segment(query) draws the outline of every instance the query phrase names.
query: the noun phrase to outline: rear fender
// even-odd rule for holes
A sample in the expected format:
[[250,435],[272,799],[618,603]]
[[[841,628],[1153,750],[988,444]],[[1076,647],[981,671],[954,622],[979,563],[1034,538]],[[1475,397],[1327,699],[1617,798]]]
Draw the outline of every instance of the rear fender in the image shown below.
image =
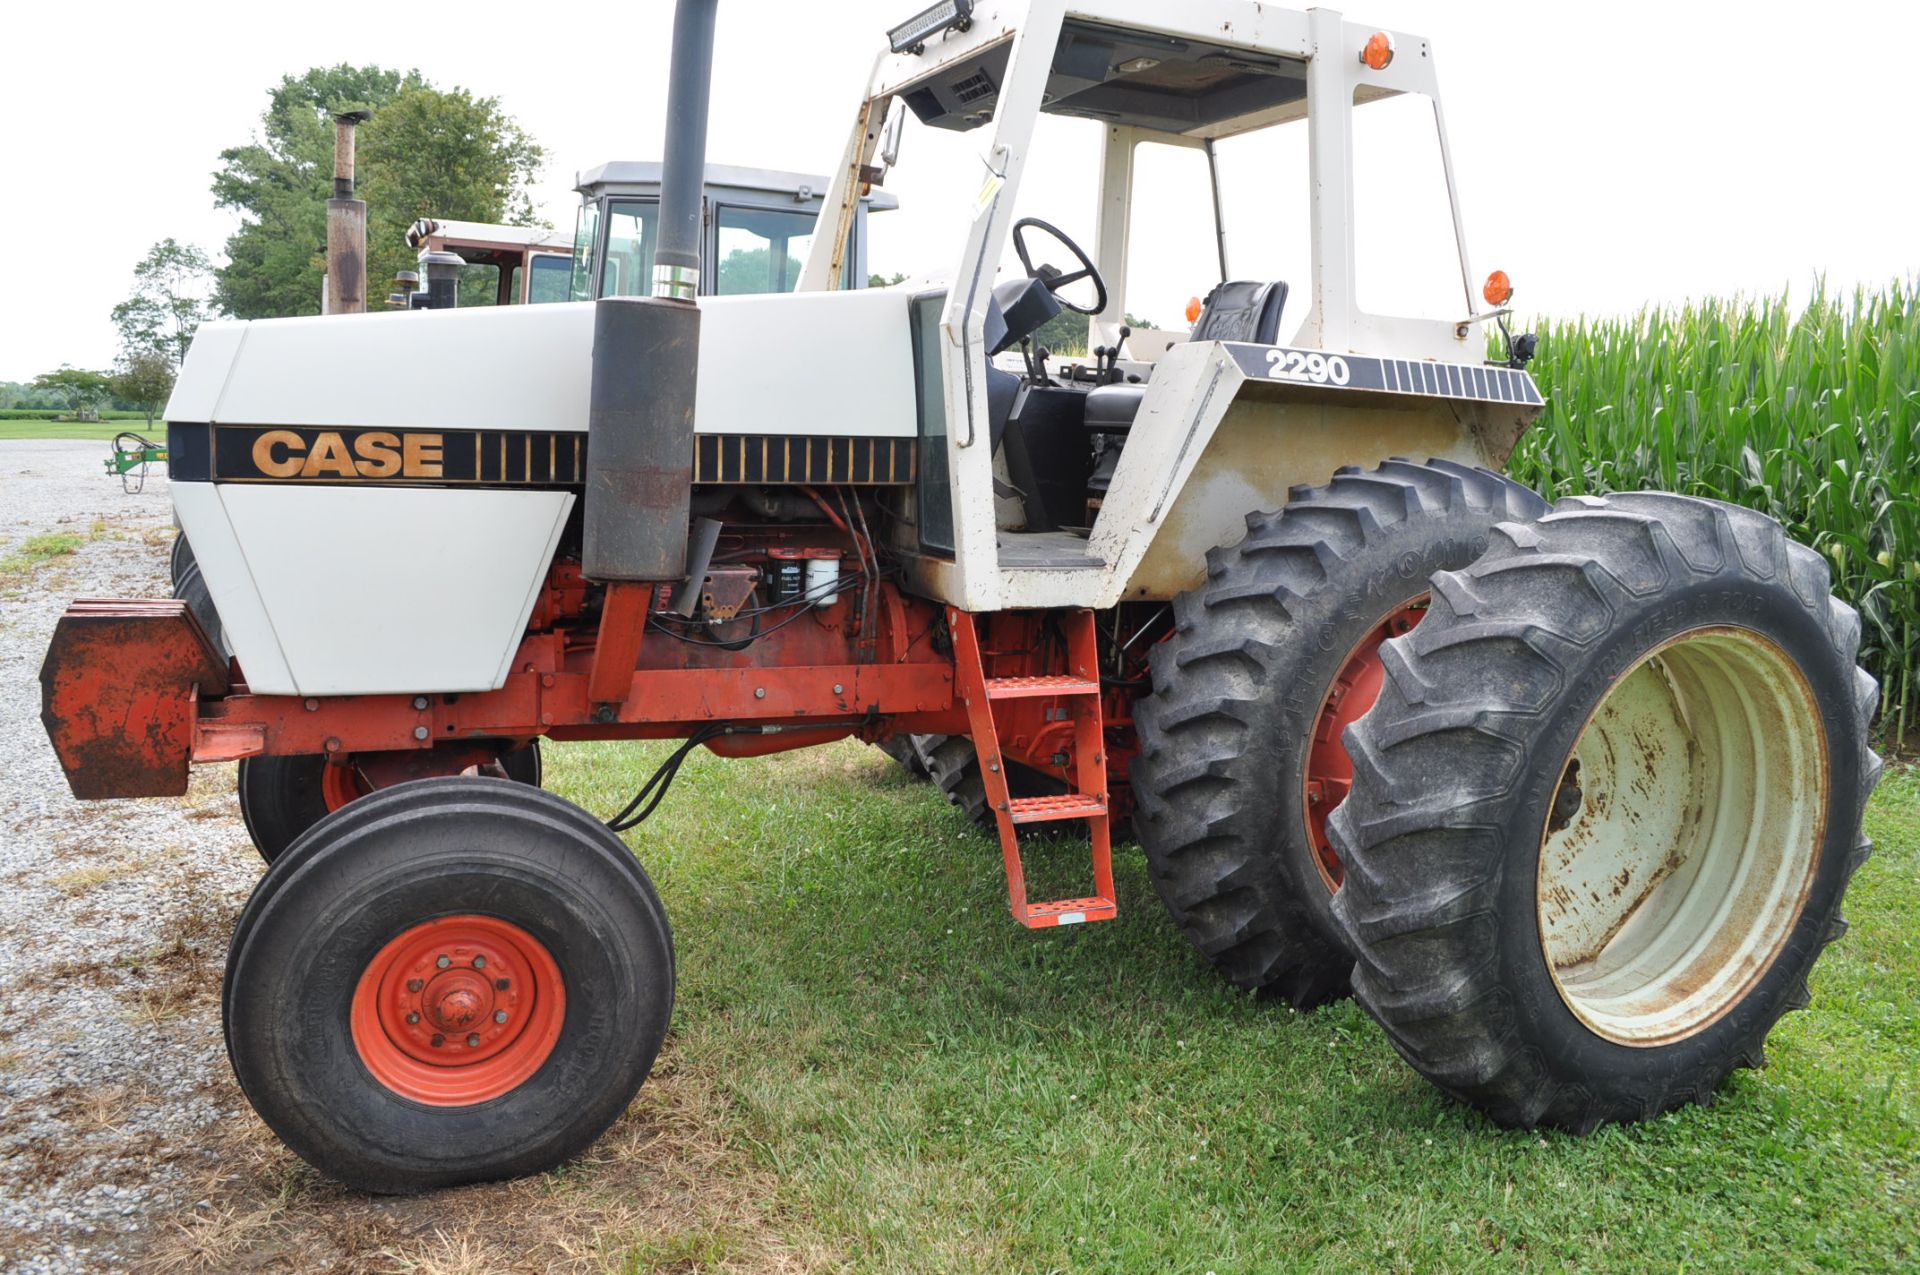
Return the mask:
[[1176,347],[1157,369],[1091,534],[1090,552],[1113,565],[1118,600],[1166,600],[1195,587],[1205,579],[1207,550],[1243,537],[1247,513],[1281,508],[1293,486],[1325,484],[1342,465],[1369,467],[1396,456],[1422,461],[1434,456],[1498,470],[1543,404],[1537,389],[1525,372],[1353,355],[1342,356],[1234,343]]

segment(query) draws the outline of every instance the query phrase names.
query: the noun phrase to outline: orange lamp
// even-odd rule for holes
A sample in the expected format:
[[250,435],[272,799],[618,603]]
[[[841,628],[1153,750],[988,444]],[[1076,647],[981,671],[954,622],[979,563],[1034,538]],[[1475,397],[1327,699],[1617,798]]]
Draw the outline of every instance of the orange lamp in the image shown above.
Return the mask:
[[1512,297],[1513,289],[1509,276],[1502,270],[1495,270],[1488,276],[1483,288],[1483,296],[1487,303],[1495,307],[1503,306]]
[[1376,31],[1367,40],[1360,54],[1360,61],[1369,68],[1375,71],[1383,70],[1392,62],[1394,55],[1394,47],[1391,35],[1384,31]]
[[1185,316],[1190,325],[1196,323],[1202,312],[1203,306],[1201,300],[1197,295],[1189,298],[1185,308]]

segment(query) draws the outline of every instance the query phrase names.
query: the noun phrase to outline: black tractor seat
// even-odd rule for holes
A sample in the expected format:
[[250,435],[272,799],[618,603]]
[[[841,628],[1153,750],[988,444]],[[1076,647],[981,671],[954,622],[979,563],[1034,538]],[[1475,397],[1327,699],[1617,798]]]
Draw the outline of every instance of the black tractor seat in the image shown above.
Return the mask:
[[[1209,294],[1188,341],[1235,341],[1276,345],[1280,319],[1289,291],[1287,282],[1236,281],[1219,284]],[[1123,435],[1129,431],[1146,393],[1146,384],[1121,384],[1097,386],[1086,395],[1084,426],[1088,433]]]

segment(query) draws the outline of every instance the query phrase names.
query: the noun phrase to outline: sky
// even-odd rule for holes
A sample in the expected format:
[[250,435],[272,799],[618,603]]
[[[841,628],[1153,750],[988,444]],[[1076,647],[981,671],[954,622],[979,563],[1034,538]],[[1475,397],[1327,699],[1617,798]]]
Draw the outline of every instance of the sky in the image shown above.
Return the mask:
[[[1920,273],[1920,179],[1911,156],[1916,112],[1905,59],[1920,40],[1920,4],[1834,0],[1819,5],[1652,0],[1572,5],[1561,0],[1352,0],[1346,16],[1432,40],[1474,270],[1506,269],[1522,312],[1611,314],[1698,296],[1808,290],[1816,276],[1841,289]],[[609,158],[657,158],[663,126],[670,0],[544,8],[470,1],[450,10],[358,8],[183,2],[22,5],[0,21],[13,56],[0,80],[0,240],[9,245],[11,304],[0,317],[0,380],[23,380],[64,363],[105,368],[118,348],[108,311],[128,293],[132,267],[154,241],[171,236],[217,253],[235,224],[208,193],[220,149],[248,141],[278,77],[338,61],[420,69],[432,82],[494,96],[549,152],[534,200],[551,225],[572,227],[574,173]],[[825,173],[835,162],[885,28],[911,15],[921,0],[721,0],[708,155],[715,162]],[[869,265],[882,272],[952,273],[959,201],[975,193],[987,132],[940,136],[913,123],[888,186],[903,208],[875,220]],[[1221,159],[1234,275],[1305,280],[1296,140],[1280,137]],[[1211,281],[1212,246],[1168,195],[1165,233],[1137,232],[1129,307],[1164,324]],[[1077,121],[1046,121],[1018,208],[1090,237],[1093,154]],[[1419,241],[1411,209],[1363,168],[1357,233],[1363,260],[1398,286],[1393,260]],[[1167,154],[1161,190],[1192,193],[1183,155]]]

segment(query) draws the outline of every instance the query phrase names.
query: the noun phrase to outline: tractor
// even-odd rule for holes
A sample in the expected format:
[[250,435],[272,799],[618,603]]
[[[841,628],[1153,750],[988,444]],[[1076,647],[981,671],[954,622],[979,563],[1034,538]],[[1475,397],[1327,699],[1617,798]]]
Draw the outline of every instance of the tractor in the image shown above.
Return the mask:
[[[266,870],[235,927],[222,994],[227,1052],[253,1108],[306,1161],[354,1188],[397,1193],[547,1170],[588,1147],[633,1099],[666,1035],[676,972],[668,918],[626,833],[657,809],[692,748],[740,758],[843,740],[937,740],[937,772],[998,835],[1014,923],[1047,932],[1114,918],[1113,839],[1127,828],[1174,923],[1224,979],[1303,1009],[1351,994],[1420,1075],[1503,1125],[1586,1131],[1709,1100],[1807,990],[1867,846],[1861,812],[1881,768],[1868,739],[1877,686],[1856,664],[1860,620],[1831,594],[1827,563],[1758,512],[1659,492],[1546,501],[1498,471],[1543,404],[1498,271],[1475,298],[1428,40],[1250,0],[943,0],[892,29],[856,104],[794,292],[721,296],[702,286],[700,201],[715,5],[679,0],[651,294],[546,305],[206,324],[166,410],[175,502],[226,637],[219,645],[180,601],[76,600],[58,623],[42,671],[43,719],[76,798],[175,797],[196,765],[232,762]],[[1431,105],[1430,161],[1442,175],[1451,311],[1403,314],[1356,291],[1355,138],[1396,99]],[[899,171],[906,125],[962,157],[947,276],[853,289],[847,247],[864,195]],[[1246,138],[1300,138],[1305,278],[1233,278],[1217,184]],[[682,740],[622,811],[590,813],[538,787],[541,741]],[[1016,210],[1042,116],[1090,121],[1091,242]],[[1128,323],[1129,278],[1194,245],[1220,268],[1186,331]],[[1164,150],[1201,164],[1187,234],[1132,252]],[[1030,897],[1022,836],[1042,827],[1084,835],[1085,893]],[[1090,357],[1057,360],[1035,336],[1065,308],[1087,316]]]
[[[453,267],[454,302],[464,305],[538,304],[649,294],[652,249],[657,232],[661,164],[656,161],[611,161],[577,174],[576,188],[581,198],[573,236],[542,229],[426,218],[416,222],[407,235],[408,245],[422,252],[422,266],[444,263]],[[706,291],[725,295],[792,290],[823,201],[826,179],[811,175],[709,164],[705,166],[702,253],[715,267],[701,276]],[[846,256],[847,287],[866,286],[866,214],[898,207],[892,195],[876,189],[861,198]],[[388,303],[410,308],[408,294],[391,295]],[[448,253],[459,261],[440,258],[429,264],[427,253]],[[419,272],[398,281],[418,288]]]

